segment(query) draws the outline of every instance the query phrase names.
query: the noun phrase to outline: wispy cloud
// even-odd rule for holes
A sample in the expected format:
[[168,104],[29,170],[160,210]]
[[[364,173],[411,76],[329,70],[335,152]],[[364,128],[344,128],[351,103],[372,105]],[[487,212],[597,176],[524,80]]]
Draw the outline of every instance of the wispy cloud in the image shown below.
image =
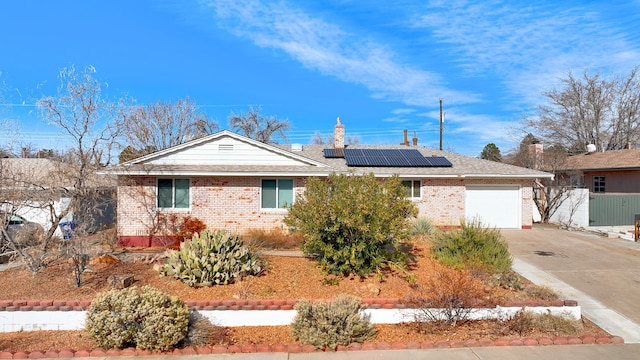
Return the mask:
[[492,1],[474,2],[462,0],[454,1],[432,1],[415,20],[414,27],[431,29],[435,39],[446,46],[452,57],[470,77],[489,72],[499,78],[511,94],[520,96],[526,102],[535,101],[543,88],[557,82],[568,70],[607,70],[632,67],[640,62],[640,49],[628,40],[635,35],[623,32],[615,24],[606,22],[598,11],[605,5],[599,4],[568,7],[565,2],[549,3],[554,5],[529,5],[504,1]]
[[461,91],[456,91],[446,88],[439,74],[422,70],[404,62],[386,46],[365,35],[346,32],[337,26],[319,17],[314,17],[304,11],[284,2],[263,2],[251,0],[218,0],[207,2],[207,9],[213,9],[218,24],[237,36],[248,39],[258,46],[283,51],[306,67],[326,75],[335,77],[343,81],[364,86],[371,91],[374,98],[395,101],[414,106],[431,106],[438,97],[455,97],[461,104],[478,101],[475,95]]

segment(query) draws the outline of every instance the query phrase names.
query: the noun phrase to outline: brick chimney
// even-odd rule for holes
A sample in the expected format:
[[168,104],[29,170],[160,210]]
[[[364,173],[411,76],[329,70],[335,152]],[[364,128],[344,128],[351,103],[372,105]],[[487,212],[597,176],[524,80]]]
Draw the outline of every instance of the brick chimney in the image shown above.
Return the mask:
[[402,145],[409,146],[408,137],[408,129],[404,129],[403,131],[404,135],[404,138],[402,143],[399,144]]
[[543,153],[544,149],[543,144],[539,143],[533,143],[529,145],[529,158],[531,162],[530,168],[535,169],[541,169],[543,165]]
[[412,139],[413,146],[418,146],[418,140],[417,136],[416,131],[414,131],[414,135]]
[[334,149],[344,149],[345,145],[344,143],[345,137],[345,131],[344,126],[341,122],[339,117],[337,117],[337,122],[335,126],[334,127]]

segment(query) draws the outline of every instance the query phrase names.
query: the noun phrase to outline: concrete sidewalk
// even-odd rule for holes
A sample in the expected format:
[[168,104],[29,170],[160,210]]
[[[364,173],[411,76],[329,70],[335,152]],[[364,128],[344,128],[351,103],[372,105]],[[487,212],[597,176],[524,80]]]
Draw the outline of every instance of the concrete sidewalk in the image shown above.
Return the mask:
[[[586,360],[614,359],[619,360],[637,360],[640,356],[640,344],[621,344],[619,345],[565,345],[543,346],[468,348],[415,350],[344,351],[336,352],[293,353],[251,353],[229,354],[195,355],[169,355],[157,356],[100,358],[92,357],[83,359],[90,360],[102,359],[117,360],[133,359],[144,360],[196,360],[200,359],[215,360],[350,360],[384,360],[407,359],[428,359],[485,360],[508,359],[528,360],[541,359]],[[78,360],[84,358],[71,358],[68,360]]]

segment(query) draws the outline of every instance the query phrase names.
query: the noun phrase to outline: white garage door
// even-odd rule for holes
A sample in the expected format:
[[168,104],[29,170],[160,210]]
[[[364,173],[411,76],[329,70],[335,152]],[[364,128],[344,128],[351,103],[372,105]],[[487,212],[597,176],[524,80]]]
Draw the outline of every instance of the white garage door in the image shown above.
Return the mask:
[[504,228],[521,228],[521,199],[519,187],[510,185],[498,186],[466,186],[465,215],[467,219],[480,218],[483,224],[491,227]]

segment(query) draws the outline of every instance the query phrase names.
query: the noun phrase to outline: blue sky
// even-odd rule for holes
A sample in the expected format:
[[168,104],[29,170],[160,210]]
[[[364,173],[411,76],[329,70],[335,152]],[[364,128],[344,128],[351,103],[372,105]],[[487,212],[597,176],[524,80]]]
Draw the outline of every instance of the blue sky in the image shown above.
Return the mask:
[[220,0],[55,1],[9,0],[0,3],[0,118],[15,123],[21,135],[0,131],[0,146],[15,141],[41,148],[61,146],[54,128],[44,123],[34,105],[37,97],[56,94],[58,69],[72,65],[81,68],[92,64],[97,70],[96,77],[109,85],[104,91],[112,100],[125,94],[142,104],[158,101],[174,101],[188,96],[225,129],[230,112],[246,111],[249,105],[261,105],[264,114],[286,119],[292,124],[288,142],[309,143],[315,131],[330,135],[338,115],[342,119],[348,135],[359,136],[361,143],[399,143],[402,139],[402,130],[416,131],[421,145],[439,147],[439,98],[443,99],[445,115],[444,149],[476,157],[487,143],[493,142],[505,153],[523,138],[520,120],[535,113],[535,106],[542,101],[541,92],[554,86],[570,71],[625,75],[640,62],[640,1],[362,1],[358,0],[294,1]]

